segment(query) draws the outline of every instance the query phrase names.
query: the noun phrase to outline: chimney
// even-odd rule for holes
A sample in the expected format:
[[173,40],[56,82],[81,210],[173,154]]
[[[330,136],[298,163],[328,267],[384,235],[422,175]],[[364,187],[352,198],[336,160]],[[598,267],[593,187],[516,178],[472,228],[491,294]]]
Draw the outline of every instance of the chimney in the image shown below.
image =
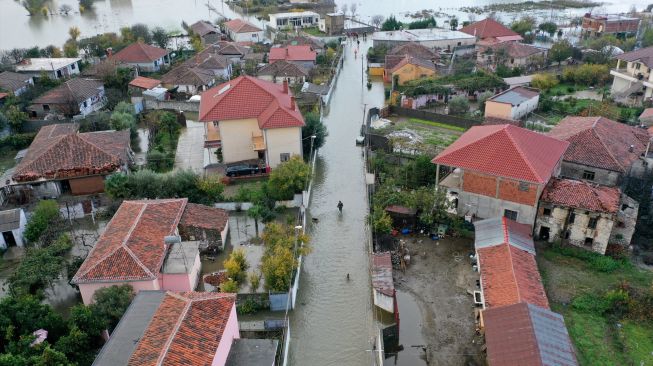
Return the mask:
[[293,96],[291,96],[291,100],[290,105],[291,110],[296,110],[296,104],[295,97]]
[[289,90],[288,85],[288,81],[289,80],[285,79],[283,81],[283,92],[284,94],[288,94]]
[[634,152],[634,145],[630,145],[629,150],[629,152]]
[[111,58],[112,56],[112,47],[110,47],[106,49],[108,58]]

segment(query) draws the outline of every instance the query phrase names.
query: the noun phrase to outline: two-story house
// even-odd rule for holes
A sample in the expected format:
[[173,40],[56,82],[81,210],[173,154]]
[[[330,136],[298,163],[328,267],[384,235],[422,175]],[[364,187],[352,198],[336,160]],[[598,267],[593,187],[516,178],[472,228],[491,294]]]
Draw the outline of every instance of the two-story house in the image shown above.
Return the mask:
[[199,120],[205,123],[205,147],[210,150],[209,156],[215,156],[214,151],[220,147],[223,158],[222,163],[228,164],[238,162],[256,160],[264,162],[266,167],[274,168],[294,155],[302,156],[302,130],[304,121],[286,80],[281,85],[248,76],[241,76],[235,79],[216,86],[201,94]]
[[110,58],[115,61],[129,66],[143,72],[158,72],[162,67],[170,64],[169,51],[158,47],[146,44],[142,42],[135,42],[126,47],[113,55]]
[[636,201],[622,193],[619,188],[603,186],[584,181],[557,178],[551,180],[542,194],[535,231],[540,239],[551,242],[559,240],[563,242],[582,247],[604,255],[609,244],[628,246],[634,233],[639,205]]
[[43,117],[49,114],[60,114],[70,117],[76,115],[80,115],[85,116],[104,107],[106,100],[104,86],[102,82],[98,80],[78,78],[74,78],[67,81],[33,100],[31,105],[26,109],[30,112],[30,117],[35,118]]
[[[472,127],[457,140],[432,160],[437,166],[436,185],[445,188],[455,204],[458,215],[467,217],[488,218],[504,216],[518,222],[533,225],[535,221],[538,202],[544,188],[550,179],[559,173],[563,154],[569,143],[509,124],[476,126]],[[442,172],[450,173],[441,180]]]
[[653,95],[653,74],[650,72],[653,67],[653,46],[621,54],[616,56],[617,62],[616,68],[609,72],[614,77],[611,89],[611,97],[618,101],[640,104],[645,100],[650,100]]
[[226,235],[228,217],[225,211],[217,208],[192,204],[185,198],[152,200],[124,201],[73,278],[71,282],[78,285],[84,304],[92,303],[94,294],[98,289],[115,285],[129,284],[137,292],[144,290],[193,291],[198,283],[201,267],[199,250],[203,240],[203,236],[185,234],[206,228],[206,221],[216,230],[222,229],[221,235]]
[[602,117],[579,117],[571,116],[563,119],[552,129],[547,135],[571,143],[563,158],[561,177],[590,181],[599,184],[609,186],[623,186],[628,177],[634,177],[641,178],[650,173],[653,160],[646,155],[650,137],[646,129],[630,126]]

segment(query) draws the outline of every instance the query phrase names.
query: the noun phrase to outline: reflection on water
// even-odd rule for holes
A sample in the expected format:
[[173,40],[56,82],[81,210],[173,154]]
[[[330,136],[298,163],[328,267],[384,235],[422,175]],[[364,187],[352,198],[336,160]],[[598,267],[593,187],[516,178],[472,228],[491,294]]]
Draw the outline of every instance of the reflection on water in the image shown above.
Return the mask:
[[399,365],[397,366],[412,366],[427,365],[425,358],[424,348],[426,343],[422,335],[421,313],[418,305],[411,294],[397,289],[396,295],[399,311],[399,332],[398,347],[394,350],[386,348],[386,359],[383,366]]

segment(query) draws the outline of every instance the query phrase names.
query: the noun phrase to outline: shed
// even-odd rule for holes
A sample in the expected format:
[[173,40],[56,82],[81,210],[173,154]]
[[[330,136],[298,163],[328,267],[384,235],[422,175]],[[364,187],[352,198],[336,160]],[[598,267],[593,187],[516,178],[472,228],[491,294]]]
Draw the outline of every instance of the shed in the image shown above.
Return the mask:
[[392,205],[385,208],[385,211],[389,214],[393,221],[393,227],[398,228],[408,228],[416,226],[417,216],[417,210],[408,207],[397,205]]
[[0,233],[2,234],[0,237],[0,248],[5,249],[14,246],[23,247],[23,232],[27,221],[24,211],[19,208],[15,209],[0,211]]
[[382,253],[373,253],[372,278],[372,283],[374,291],[373,296],[375,305],[384,310],[390,313],[395,313],[395,292],[393,280],[393,275],[392,258],[390,252],[384,252]]

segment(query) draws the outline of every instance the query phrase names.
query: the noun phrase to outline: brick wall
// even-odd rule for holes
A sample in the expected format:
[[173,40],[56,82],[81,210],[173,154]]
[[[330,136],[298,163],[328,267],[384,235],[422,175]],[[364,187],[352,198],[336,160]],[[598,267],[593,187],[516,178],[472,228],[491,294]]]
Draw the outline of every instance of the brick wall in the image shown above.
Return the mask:
[[465,171],[463,175],[463,189],[464,191],[483,195],[491,197],[496,197],[496,177]]
[[514,202],[535,206],[537,201],[537,197],[538,185],[527,183],[522,185],[522,189],[527,187],[527,190],[521,190],[519,181],[510,180],[503,178],[499,184],[499,198],[502,199]]

